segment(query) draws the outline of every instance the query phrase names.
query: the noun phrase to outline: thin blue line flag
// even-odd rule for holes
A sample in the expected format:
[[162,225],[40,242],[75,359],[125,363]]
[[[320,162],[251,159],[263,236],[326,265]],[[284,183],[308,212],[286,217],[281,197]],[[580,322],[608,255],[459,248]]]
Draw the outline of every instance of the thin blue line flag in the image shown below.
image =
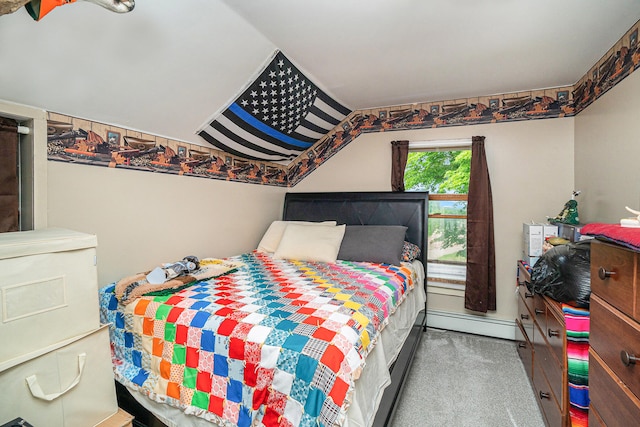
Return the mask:
[[205,140],[220,150],[242,158],[287,164],[337,126],[351,111],[321,90],[298,70],[279,50],[256,80],[233,102],[213,120],[197,133]]

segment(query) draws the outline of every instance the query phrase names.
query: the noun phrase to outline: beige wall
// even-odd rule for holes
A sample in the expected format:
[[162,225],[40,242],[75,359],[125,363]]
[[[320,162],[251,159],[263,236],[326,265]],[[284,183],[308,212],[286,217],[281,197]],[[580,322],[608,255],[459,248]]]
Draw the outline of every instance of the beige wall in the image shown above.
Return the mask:
[[[98,236],[99,284],[105,284],[141,270],[188,255],[222,257],[253,250],[271,220],[280,218],[285,189],[189,177],[71,164],[49,161],[47,165],[48,179],[48,225],[93,233]],[[317,169],[290,191],[370,191],[390,189],[390,140],[407,139],[411,141],[466,138],[484,134],[493,188],[497,249],[498,309],[487,317],[513,320],[516,310],[513,294],[515,263],[521,256],[522,221],[540,220],[558,213],[573,189],[573,144],[574,118],[509,123],[368,134],[362,135]],[[429,291],[430,310],[464,313],[462,293],[434,288]]]
[[[407,139],[411,141],[464,138],[484,134],[493,188],[497,249],[498,309],[490,318],[513,319],[516,309],[513,291],[516,260],[521,256],[522,222],[531,220],[540,221],[557,214],[574,189],[583,190],[578,200],[582,222],[616,222],[627,214],[624,205],[640,208],[640,181],[634,178],[640,146],[636,141],[640,131],[640,73],[634,73],[574,118],[366,134],[362,135],[306,178],[290,191],[370,191],[390,189],[390,140]],[[219,257],[245,252],[254,248],[270,222],[280,217],[285,189],[196,178],[51,162],[47,163],[48,183],[48,226],[70,228],[96,234],[99,242],[99,283],[104,284],[145,268],[152,268],[159,260],[170,261],[189,254]],[[431,310],[465,313],[461,293],[430,289],[429,306]]]
[[638,177],[640,153],[640,72],[635,72],[614,87],[577,116],[575,120],[575,175],[576,187],[584,192],[579,197],[581,222],[597,222],[618,223],[621,218],[633,216],[624,207],[628,206],[635,209],[640,209],[640,178]]
[[317,191],[390,191],[391,161],[390,163],[391,148],[389,141],[396,139],[402,139],[399,133],[374,133],[361,135],[345,147],[341,151],[325,162],[290,190],[294,192]]
[[122,277],[155,267],[158,263],[178,260],[187,255],[195,255],[202,258],[231,256],[255,249],[262,235],[272,220],[280,218],[285,189],[199,178],[64,163],[48,161],[48,226],[63,227],[97,235],[99,285],[105,285]]
[[[390,141],[406,139],[410,141],[468,138],[474,135],[484,135],[486,139],[486,151],[493,191],[497,264],[497,311],[486,316],[511,321],[515,318],[517,310],[514,293],[516,262],[522,255],[522,223],[530,220],[543,221],[548,216],[557,216],[573,190],[573,140],[574,118],[563,118],[508,123],[371,134],[362,135],[294,187],[291,191],[381,191],[390,190]],[[442,291],[435,288],[429,290],[429,309],[450,312],[465,313],[463,297],[460,292]]]

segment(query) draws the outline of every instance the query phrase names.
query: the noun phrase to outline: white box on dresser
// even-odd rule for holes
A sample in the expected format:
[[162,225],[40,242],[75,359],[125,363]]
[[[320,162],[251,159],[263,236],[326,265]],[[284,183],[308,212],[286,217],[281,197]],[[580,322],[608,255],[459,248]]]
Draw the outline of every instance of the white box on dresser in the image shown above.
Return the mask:
[[543,237],[543,225],[539,223],[523,223],[523,246],[524,254],[530,256],[534,257],[538,257],[542,255]]
[[35,426],[93,426],[117,412],[117,407],[107,328],[100,327],[96,257],[96,236],[64,229],[44,229],[24,232],[0,233],[0,387],[3,393],[0,409],[0,425],[20,416]]

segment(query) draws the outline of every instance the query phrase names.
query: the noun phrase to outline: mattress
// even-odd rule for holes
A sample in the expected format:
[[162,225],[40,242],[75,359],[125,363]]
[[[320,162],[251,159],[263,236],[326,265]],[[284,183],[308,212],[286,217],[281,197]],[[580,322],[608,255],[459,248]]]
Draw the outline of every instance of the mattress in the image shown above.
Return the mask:
[[334,264],[276,260],[265,254],[254,252],[230,258],[245,265],[234,273],[215,279],[198,282],[173,294],[145,296],[123,307],[115,298],[113,284],[100,290],[102,320],[111,324],[110,330],[116,379],[128,388],[136,399],[169,426],[206,424],[233,425],[324,425],[367,426],[371,424],[384,388],[390,381],[388,371],[425,301],[423,286],[424,270],[419,262],[397,266],[369,263],[339,261]]

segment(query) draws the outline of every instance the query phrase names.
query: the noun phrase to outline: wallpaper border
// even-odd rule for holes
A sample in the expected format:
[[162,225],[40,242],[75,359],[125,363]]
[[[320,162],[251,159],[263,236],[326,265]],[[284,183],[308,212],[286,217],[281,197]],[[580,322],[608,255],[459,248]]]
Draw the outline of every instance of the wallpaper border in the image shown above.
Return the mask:
[[581,79],[572,86],[451,100],[428,102],[354,111],[329,133],[287,165],[244,159],[219,150],[51,112],[47,113],[48,123],[48,139],[47,146],[48,160],[179,175],[282,187],[293,187],[322,164],[363,133],[367,133],[521,121],[575,116],[634,71],[640,67],[640,44],[638,40],[639,20]]
[[50,112],[48,116],[48,133],[47,150],[48,160],[89,165],[162,173],[247,183],[287,187],[287,166],[273,163],[249,160],[207,147],[134,131],[124,128]]

